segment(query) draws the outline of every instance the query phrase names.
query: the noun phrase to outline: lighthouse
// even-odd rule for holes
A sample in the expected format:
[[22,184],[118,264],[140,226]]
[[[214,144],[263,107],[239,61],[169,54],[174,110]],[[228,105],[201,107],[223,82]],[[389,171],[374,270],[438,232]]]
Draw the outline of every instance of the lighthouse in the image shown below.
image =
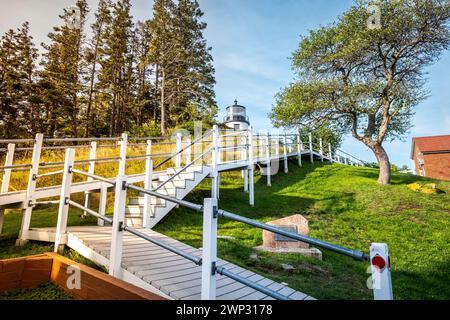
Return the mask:
[[248,116],[246,114],[246,109],[243,105],[239,105],[237,100],[235,100],[233,105],[227,107],[227,114],[225,118],[224,119],[224,123],[228,128],[236,130],[244,130],[248,129],[249,125],[250,125]]

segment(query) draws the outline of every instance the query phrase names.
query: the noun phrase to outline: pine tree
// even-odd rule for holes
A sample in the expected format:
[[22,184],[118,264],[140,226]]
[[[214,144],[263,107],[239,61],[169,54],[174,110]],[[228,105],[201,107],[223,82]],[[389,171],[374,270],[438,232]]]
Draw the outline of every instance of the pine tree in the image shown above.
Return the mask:
[[132,94],[131,89],[133,72],[132,71],[133,59],[130,46],[133,24],[130,12],[131,5],[129,0],[120,0],[112,7],[112,18],[111,22],[105,29],[103,33],[103,40],[99,52],[101,56],[101,70],[99,76],[99,86],[103,92],[102,95],[109,106],[108,114],[110,118],[109,121],[109,136],[116,135],[129,128],[130,124],[128,123],[129,109],[128,103],[132,102]]
[[[41,73],[40,86],[42,89],[42,98],[45,109],[46,132],[48,136],[63,135],[78,136],[78,124],[80,109],[79,99],[78,95],[81,91],[81,81],[80,77],[83,69],[82,48],[85,36],[83,30],[88,8],[86,0],[78,0],[76,4],[80,10],[81,23],[79,28],[71,28],[66,25],[59,27],[54,27],[54,31],[48,35],[51,41],[50,45],[42,44],[46,51],[42,65],[43,69]],[[64,14],[59,17],[65,21],[69,18],[70,13],[65,10]]]
[[94,94],[98,90],[96,81],[99,71],[100,53],[99,53],[102,42],[102,37],[106,34],[105,30],[111,22],[111,10],[112,4],[111,0],[100,0],[97,11],[95,15],[95,22],[91,25],[93,35],[90,44],[85,53],[85,59],[88,67],[87,86],[86,108],[84,120],[85,124],[85,136],[88,137],[91,132],[97,133],[95,126],[98,126],[98,119],[101,118],[101,110],[95,110],[94,111],[96,100],[101,107],[101,101],[97,101],[98,97]]
[[29,34],[29,23],[25,22],[17,31],[10,30],[1,38],[0,49],[0,135],[9,138],[29,136],[37,132],[39,125],[39,114],[33,98],[34,86],[35,64],[38,55],[33,43],[32,38]]
[[158,77],[160,81],[157,85],[159,89],[161,118],[161,132],[166,133],[168,125],[179,124],[192,119],[192,113],[183,111],[190,110],[195,106],[199,114],[214,117],[216,112],[213,87],[215,83],[214,70],[212,63],[211,48],[207,47],[203,34],[206,24],[200,20],[203,14],[197,1],[187,0],[180,0],[176,3],[170,0],[156,0],[154,4],[153,35],[148,58],[157,66]]

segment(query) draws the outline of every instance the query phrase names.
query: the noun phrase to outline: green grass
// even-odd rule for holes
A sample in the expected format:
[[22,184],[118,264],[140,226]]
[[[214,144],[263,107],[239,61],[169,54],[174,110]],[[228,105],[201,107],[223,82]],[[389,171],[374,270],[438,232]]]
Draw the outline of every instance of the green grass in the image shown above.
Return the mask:
[[17,289],[6,292],[0,294],[0,300],[72,300],[72,297],[66,293],[60,287],[55,284],[51,282],[46,282],[38,287],[30,289]]
[[[248,195],[242,191],[242,180],[238,173],[227,173],[222,176],[220,208],[261,221],[268,221],[295,214],[301,214],[310,220],[311,236],[344,246],[367,252],[371,242],[387,242],[389,246],[392,263],[392,275],[395,299],[450,299],[450,218],[450,182],[435,182],[445,193],[430,195],[413,192],[405,186],[410,183],[430,180],[410,175],[394,174],[392,186],[380,186],[376,183],[377,173],[376,169],[348,167],[339,165],[306,164],[302,169],[291,163],[289,174],[280,173],[272,179],[272,188],[265,186],[265,177],[256,176],[255,195],[256,206],[252,208],[248,204]],[[354,261],[350,258],[323,251],[323,261],[292,254],[274,254],[258,252],[256,260],[250,258],[254,247],[262,244],[262,231],[239,223],[220,219],[218,235],[232,236],[236,239],[218,239],[218,256],[280,282],[286,282],[292,287],[320,299],[372,299],[371,291],[366,288],[368,264]],[[202,218],[200,214],[187,209],[180,208],[173,211],[156,227],[157,231],[196,247],[202,247]],[[9,256],[22,255],[53,247],[48,245],[43,246],[33,243],[23,248],[14,248],[12,240],[16,235],[20,226],[21,213],[11,211],[5,216],[5,234],[0,242],[0,258]],[[36,209],[33,214],[32,227],[54,226],[56,222],[55,208]],[[207,180],[188,196],[188,200],[198,203],[210,195],[210,182]],[[82,220],[79,211],[70,211],[69,225],[92,224],[96,219]],[[296,270],[284,271],[280,263],[290,263]]]
[[[302,169],[291,164],[289,174],[280,173],[274,177],[271,188],[265,186],[265,177],[257,177],[255,189],[256,204],[254,208],[248,206],[248,195],[242,191],[242,181],[236,173],[223,175],[220,196],[220,208],[261,221],[268,221],[295,214],[303,214],[310,222],[311,236],[355,249],[367,252],[371,242],[385,242],[389,244],[394,292],[396,299],[450,299],[450,201],[450,183],[437,181],[438,187],[448,193],[427,195],[410,191],[405,185],[415,181],[431,181],[410,175],[394,174],[392,186],[380,186],[376,183],[377,173],[376,169],[348,167],[339,165],[317,165],[313,167],[307,163]],[[258,260],[249,259],[254,247],[262,244],[262,231],[236,222],[221,220],[219,226],[219,235],[233,236],[237,240],[219,239],[218,248],[219,256],[278,281],[287,283],[294,288],[320,299],[371,299],[373,294],[366,287],[368,264],[354,261],[350,258],[324,251],[323,262],[293,254],[281,254],[257,253]],[[201,247],[202,219],[200,215],[186,209],[176,209],[155,230],[194,246]],[[194,193],[189,196],[189,200],[199,203],[211,193],[207,181]],[[296,267],[294,271],[284,271],[280,265],[287,262]]]

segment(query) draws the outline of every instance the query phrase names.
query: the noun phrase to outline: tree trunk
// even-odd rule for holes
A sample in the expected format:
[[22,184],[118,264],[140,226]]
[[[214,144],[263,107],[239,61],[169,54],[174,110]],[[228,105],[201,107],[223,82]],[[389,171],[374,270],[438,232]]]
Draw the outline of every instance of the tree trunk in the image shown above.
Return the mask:
[[389,185],[391,180],[391,167],[388,155],[387,153],[381,144],[374,144],[371,148],[375,155],[377,159],[379,166],[379,174],[378,183],[382,185]]

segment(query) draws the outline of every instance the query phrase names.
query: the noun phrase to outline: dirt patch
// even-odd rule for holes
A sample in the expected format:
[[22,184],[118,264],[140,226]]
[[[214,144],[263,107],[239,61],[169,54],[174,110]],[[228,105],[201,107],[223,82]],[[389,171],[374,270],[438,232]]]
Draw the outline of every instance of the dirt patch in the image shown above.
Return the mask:
[[420,219],[415,216],[413,216],[409,218],[410,221],[415,223],[423,225],[424,224],[426,223]]
[[403,211],[416,209],[417,210],[423,209],[424,208],[416,203],[401,203],[397,205],[396,210],[397,211],[403,212]]

